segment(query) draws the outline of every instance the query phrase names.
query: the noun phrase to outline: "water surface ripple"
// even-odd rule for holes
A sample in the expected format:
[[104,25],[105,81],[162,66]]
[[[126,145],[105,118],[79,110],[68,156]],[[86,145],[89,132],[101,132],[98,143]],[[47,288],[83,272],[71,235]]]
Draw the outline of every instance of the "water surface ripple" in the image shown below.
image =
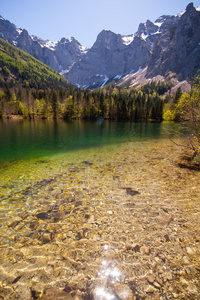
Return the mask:
[[[100,137],[95,138],[96,130],[93,137],[89,134],[88,140],[94,139],[96,144],[74,147],[67,151],[57,151],[57,146],[47,155],[18,157],[16,161],[9,160],[2,163],[1,173],[0,248],[0,296],[4,299],[172,299],[198,299],[200,289],[199,270],[200,256],[199,221],[200,177],[199,172],[179,167],[177,163],[181,149],[176,147],[165,135],[149,138],[142,134],[141,138],[125,137],[119,133],[120,137],[102,143]],[[62,145],[67,145],[65,140]]]

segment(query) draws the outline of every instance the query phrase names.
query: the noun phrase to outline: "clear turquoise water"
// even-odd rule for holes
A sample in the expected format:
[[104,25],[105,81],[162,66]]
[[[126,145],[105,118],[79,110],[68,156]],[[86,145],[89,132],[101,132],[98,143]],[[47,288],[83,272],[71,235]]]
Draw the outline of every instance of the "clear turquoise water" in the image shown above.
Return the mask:
[[[177,270],[182,267],[182,260],[177,260],[178,255],[183,258],[185,249],[180,243],[179,237],[184,236],[185,230],[179,236],[178,230],[186,229],[173,220],[184,221],[189,217],[182,214],[182,204],[191,205],[192,195],[197,196],[197,191],[191,180],[198,185],[198,176],[179,169],[175,162],[180,152],[178,147],[169,140],[167,132],[171,130],[179,130],[179,124],[165,123],[95,122],[74,121],[70,122],[47,120],[2,120],[0,126],[0,277],[3,273],[3,287],[8,289],[16,299],[31,299],[31,291],[43,292],[47,287],[57,287],[63,290],[68,282],[82,294],[85,286],[90,288],[92,293],[114,300],[118,288],[130,299],[134,298],[129,284],[144,294],[143,286],[148,287],[149,283],[144,279],[150,270],[157,270],[155,266],[157,254],[165,251],[170,260],[160,262],[163,272],[170,270],[172,263],[177,264]],[[149,253],[138,252],[135,247],[145,246],[150,249]],[[170,241],[164,242],[165,233],[169,233]],[[189,234],[188,238],[190,245],[194,241]],[[194,218],[197,225],[196,204]],[[167,228],[167,223],[171,222],[173,227]],[[166,291],[162,286],[162,291]]]
[[168,139],[167,131],[174,129],[178,130],[179,125],[170,123],[144,123],[116,122],[78,121],[66,122],[62,120],[8,120],[0,120],[0,200],[9,198],[40,181],[55,177],[58,174],[62,175],[74,164],[78,165],[85,161],[95,160],[99,161],[105,161],[110,154],[114,159],[119,153],[123,153],[124,149],[132,148],[142,149],[150,144],[163,140]]
[[178,130],[179,126],[178,124],[170,123],[144,123],[122,122],[114,122],[106,121],[102,122],[94,121],[76,121],[66,122],[62,120],[13,120],[10,119],[6,120],[0,120],[0,163],[4,163],[10,161],[15,161],[33,158],[50,157],[56,154],[80,150],[105,146],[117,144],[122,142],[135,141],[163,138],[168,136],[166,130],[174,129]]

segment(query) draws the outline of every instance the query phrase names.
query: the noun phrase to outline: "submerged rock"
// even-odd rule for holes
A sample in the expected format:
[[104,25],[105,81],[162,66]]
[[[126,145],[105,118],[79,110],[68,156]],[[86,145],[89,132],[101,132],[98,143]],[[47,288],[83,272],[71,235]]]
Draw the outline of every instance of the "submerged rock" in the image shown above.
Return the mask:
[[90,166],[94,164],[88,160],[86,160],[82,162],[84,164]]
[[146,246],[143,246],[140,248],[140,252],[143,254],[149,254],[150,252],[150,248]]
[[60,290],[57,288],[48,288],[50,289],[46,289],[43,294],[39,299],[44,300],[73,300],[74,298],[68,293],[62,290]]
[[133,300],[137,298],[133,295],[133,294],[132,290],[126,285],[125,284],[117,283],[119,284],[115,284],[114,288],[115,292],[119,298],[121,300]]
[[36,217],[39,219],[44,220],[49,218],[49,214],[45,212],[41,212],[41,213],[36,214]]
[[123,188],[125,189],[127,194],[133,196],[138,195],[136,194],[141,194],[136,190],[131,189],[133,188]]
[[[156,144],[152,149],[145,141],[144,153],[131,148],[113,153],[98,157],[92,157],[93,167],[89,167],[78,162],[74,163],[74,172],[70,172],[64,161],[56,167],[56,172],[60,174],[62,168],[62,176],[54,176],[55,180],[43,185],[44,181],[34,187],[32,194],[23,195],[25,201],[19,206],[17,202],[9,203],[3,203],[1,216],[0,255],[0,298],[10,300],[9,295],[13,298],[26,300],[53,299],[94,299],[99,300],[110,299],[121,300],[150,299],[157,300],[163,298],[198,299],[199,287],[198,277],[199,267],[199,246],[197,237],[199,233],[199,220],[198,216],[199,204],[197,194],[200,184],[200,178],[198,174],[178,169],[173,165],[174,157],[171,152],[166,150],[166,140],[161,152],[165,154],[165,159],[155,160],[152,166],[151,155],[160,155]],[[114,174],[119,174],[118,180],[113,180]],[[81,162],[87,159],[79,157]],[[191,188],[195,181],[195,189]],[[113,169],[107,166],[109,162]],[[170,170],[170,176],[165,176]],[[16,197],[21,198],[20,192]],[[181,172],[181,177],[177,176]]]

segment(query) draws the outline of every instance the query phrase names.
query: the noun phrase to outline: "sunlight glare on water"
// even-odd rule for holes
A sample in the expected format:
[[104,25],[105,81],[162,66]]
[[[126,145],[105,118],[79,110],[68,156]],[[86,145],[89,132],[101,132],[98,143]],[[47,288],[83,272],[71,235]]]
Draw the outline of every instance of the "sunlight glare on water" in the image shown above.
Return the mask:
[[[170,286],[177,286],[173,274],[187,267],[191,260],[195,266],[199,264],[198,256],[199,192],[200,181],[199,174],[178,166],[177,161],[181,151],[168,139],[164,129],[170,124],[160,124],[102,123],[71,123],[47,121],[45,122],[9,123],[8,128],[0,123],[0,135],[5,143],[0,145],[1,160],[0,167],[0,198],[1,202],[0,219],[0,285],[0,297],[9,300],[9,294],[18,299],[30,300],[33,295],[44,295],[48,292],[54,294],[54,299],[59,298],[61,293],[70,298],[103,300],[138,299],[151,296],[157,299],[161,290],[165,298],[174,296]],[[191,289],[193,293],[199,288],[191,272]],[[181,293],[186,293],[189,300],[189,292],[178,282]],[[188,282],[187,273],[184,269],[181,276]]]

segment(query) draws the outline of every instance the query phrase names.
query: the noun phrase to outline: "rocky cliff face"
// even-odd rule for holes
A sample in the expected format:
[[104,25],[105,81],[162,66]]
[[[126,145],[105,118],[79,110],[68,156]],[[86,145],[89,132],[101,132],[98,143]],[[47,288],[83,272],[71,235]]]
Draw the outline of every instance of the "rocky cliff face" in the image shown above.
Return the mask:
[[167,77],[169,73],[174,73],[179,80],[189,79],[191,76],[195,75],[197,71],[200,67],[200,11],[195,9],[192,3],[187,6],[185,13],[179,18],[177,23],[165,29],[159,38],[156,42],[149,62],[146,76],[151,78],[157,75],[162,75]]
[[104,85],[110,81],[114,79],[118,79],[124,74],[131,71],[135,71],[145,66],[147,61],[150,56],[150,51],[149,47],[144,40],[135,37],[133,41],[127,46],[124,43],[121,35],[112,32],[103,30],[98,36],[96,41],[93,46],[81,59],[81,60],[74,64],[72,68],[67,72],[64,75],[70,82],[81,87],[98,87]]
[[13,24],[1,17],[0,18],[0,37],[7,41],[13,45],[28,53],[37,59],[41,61],[57,71],[60,72],[66,71],[68,69],[77,61],[87,52],[87,49],[81,46],[79,42],[73,38],[68,39],[62,38],[59,42],[45,41],[35,36],[30,36],[26,30],[17,27]]
[[191,2],[187,7],[185,12],[175,16],[162,16],[154,22],[148,21],[140,24],[136,33],[129,36],[122,36],[109,31],[104,30],[98,35],[97,39],[92,48],[87,49],[80,45],[80,43],[73,38],[67,39],[63,38],[57,42],[46,41],[34,36],[29,36],[28,32],[19,28],[0,17],[0,37],[32,55],[36,58],[58,71],[73,84],[85,88],[93,88],[103,86],[113,80],[117,81],[127,75],[136,73],[140,70],[145,69],[146,78],[153,78],[159,75],[166,77],[171,74],[180,80],[188,79],[200,69],[200,10],[195,8]]
[[[115,34],[110,31],[103,31],[98,35],[97,39],[92,48],[88,51],[86,55],[82,57],[80,61],[74,64],[72,68],[63,75],[72,83],[81,87],[86,87],[93,88],[102,86],[113,80],[117,81],[122,77],[128,74],[136,72],[147,67],[151,58],[153,50],[155,44],[167,30],[172,26],[176,26],[180,16],[162,16],[154,22],[148,21],[140,24],[137,32],[131,36],[123,36]],[[165,41],[161,42],[165,44]]]

